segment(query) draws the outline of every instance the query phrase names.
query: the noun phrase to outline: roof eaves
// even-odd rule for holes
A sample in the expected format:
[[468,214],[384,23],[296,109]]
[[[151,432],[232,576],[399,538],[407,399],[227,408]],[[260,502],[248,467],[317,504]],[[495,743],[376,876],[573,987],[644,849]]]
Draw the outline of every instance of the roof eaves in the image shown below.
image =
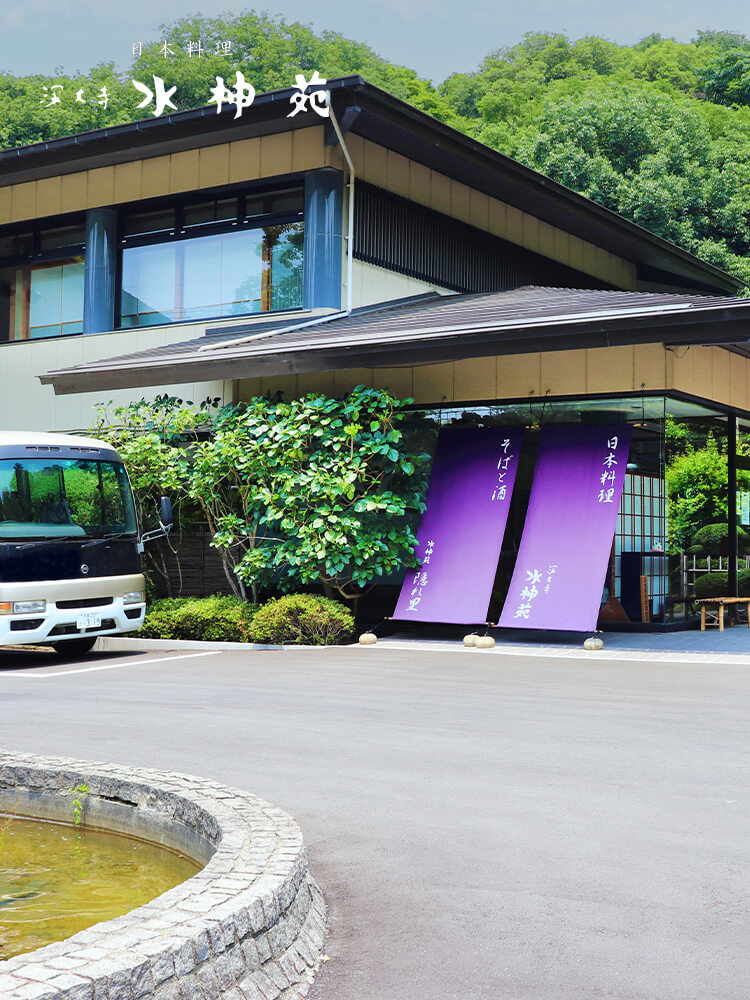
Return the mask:
[[[327,358],[332,367],[349,367],[368,358],[371,365],[383,354],[399,355],[399,363],[419,363],[418,352],[430,345],[431,355],[455,353],[456,357],[487,354],[486,348],[497,349],[504,344],[504,354],[510,349],[519,353],[543,349],[558,350],[570,347],[571,343],[559,344],[562,337],[575,335],[576,346],[582,337],[589,337],[589,346],[607,346],[635,342],[708,343],[741,342],[741,333],[750,333],[750,315],[745,319],[743,312],[750,314],[750,300],[718,300],[697,304],[686,302],[682,306],[622,309],[615,314],[604,311],[522,319],[512,322],[417,328],[399,332],[398,337],[383,330],[366,337],[360,328],[335,338],[305,335],[302,341],[288,335],[276,342],[259,344],[248,343],[216,353],[199,355],[197,351],[180,354],[161,353],[145,362],[142,356],[126,356],[50,372],[38,377],[45,384],[53,384],[56,392],[79,391],[64,386],[77,384],[82,377],[136,373],[141,379],[146,368],[154,374],[170,369],[169,381],[179,381],[172,369],[179,368],[188,374],[184,381],[195,381],[197,368],[202,368],[203,376],[220,377],[219,370],[230,366],[224,377],[237,377],[237,364],[252,362],[263,369],[263,374],[279,374],[297,370],[322,370],[320,363],[301,368],[289,359],[318,355]],[[723,334],[705,332],[706,324],[726,323]],[[134,381],[135,385],[159,383],[155,382]],[[275,361],[275,372],[267,365]]]

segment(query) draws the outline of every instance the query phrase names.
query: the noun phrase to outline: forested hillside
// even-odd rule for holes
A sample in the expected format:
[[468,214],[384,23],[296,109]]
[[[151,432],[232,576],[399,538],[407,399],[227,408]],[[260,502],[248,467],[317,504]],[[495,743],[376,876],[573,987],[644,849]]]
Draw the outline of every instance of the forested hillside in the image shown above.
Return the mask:
[[463,120],[463,127],[477,138],[750,282],[750,111],[750,39],[731,33],[704,32],[688,45],[653,36],[630,48],[594,37],[572,42],[560,35],[528,35],[520,45],[488,55],[477,74],[453,74],[438,90]]
[[[475,73],[455,73],[437,87],[408,68],[393,65],[366,46],[329,31],[317,34],[304,25],[248,13],[220,18],[187,18],[162,27],[161,38],[147,45],[125,74],[117,74],[112,65],[97,65],[84,76],[22,77],[0,74],[0,146],[14,146],[149,116],[152,108],[136,109],[143,96],[132,85],[133,78],[150,85],[155,74],[177,88],[173,100],[179,109],[204,105],[219,75],[230,85],[238,68],[258,92],[293,86],[295,73],[317,70],[327,78],[356,73],[382,88],[750,282],[750,38],[729,32],[700,32],[690,44],[651,36],[634,46],[621,46],[594,36],[572,41],[560,34],[528,34],[520,44],[490,53]],[[189,43],[201,41],[202,53],[188,55]],[[60,101],[46,107],[53,93]]]

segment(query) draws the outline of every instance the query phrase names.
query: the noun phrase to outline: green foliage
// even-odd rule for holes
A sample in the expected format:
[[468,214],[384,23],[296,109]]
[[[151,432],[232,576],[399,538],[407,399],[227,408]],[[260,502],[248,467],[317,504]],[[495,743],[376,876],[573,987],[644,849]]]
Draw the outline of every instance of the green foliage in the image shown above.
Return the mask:
[[[238,15],[184,17],[160,27],[159,38],[148,43],[128,71],[119,76],[111,64],[96,65],[86,76],[0,76],[0,146],[20,145],[145,117],[153,114],[153,108],[136,109],[143,95],[132,86],[133,79],[150,85],[155,74],[177,89],[173,99],[179,109],[206,105],[219,76],[232,88],[238,69],[258,92],[292,87],[297,72],[309,77],[316,68],[325,78],[356,74],[431,115],[512,156],[750,283],[750,41],[742,33],[703,30],[688,44],[653,34],[628,47],[591,35],[573,41],[560,33],[529,33],[518,44],[489,53],[476,73],[454,73],[437,88],[408,68],[391,64],[367,46],[332,31],[314,32],[309,26],[250,10]],[[64,101],[50,108],[44,107],[42,86],[64,85]],[[188,43],[202,41],[202,57],[188,56]],[[107,86],[109,106],[105,109],[96,101],[102,87]],[[83,87],[87,103],[76,103],[73,95]],[[220,48],[225,40],[233,43],[229,55]],[[163,55],[162,40],[166,40],[172,53]]]
[[148,609],[144,625],[138,633],[139,637],[162,639],[247,642],[249,625],[257,606],[229,596],[217,595],[203,598],[174,598],[155,601]]
[[238,510],[221,518],[213,543],[220,547],[246,545],[235,571],[245,582],[274,582],[283,590],[321,580],[329,596],[335,592],[353,601],[379,577],[418,564],[413,554],[416,544],[413,520],[424,508],[428,455],[407,452],[399,425],[404,421],[403,403],[385,391],[357,386],[343,401],[314,394],[287,402],[256,398],[220,425],[212,441],[195,449],[196,483],[222,469],[237,479]]
[[187,498],[186,474],[189,459],[184,451],[197,436],[208,428],[219,403],[219,399],[207,399],[197,407],[191,402],[163,394],[150,401],[144,399],[127,405],[100,404],[97,408],[95,422],[90,430],[91,434],[112,444],[120,454],[125,462],[135,494],[139,520],[144,528],[156,527],[158,521],[159,498],[169,492],[175,506]]
[[[694,584],[695,599],[729,596],[728,572],[712,572],[696,577]],[[742,597],[750,597],[750,570],[745,568],[738,568],[738,595]]]
[[699,451],[691,451],[674,459],[666,469],[667,509],[671,548],[684,551],[693,545],[696,534],[705,526],[727,519],[727,455],[720,454],[712,437],[710,437],[706,448]]
[[688,45],[653,34],[635,46],[620,46],[590,36],[573,42],[561,34],[528,34],[518,45],[489,54],[476,74],[456,74],[441,84],[440,93],[466,121],[465,128],[482,141],[523,162],[748,282],[750,270],[746,257],[750,243],[750,107],[726,107],[736,102],[748,105],[750,45],[745,37],[725,32],[703,32]]
[[[687,551],[693,554],[719,554],[717,547],[727,536],[727,497],[728,469],[725,437],[715,438],[715,428],[710,424],[684,424],[668,416],[665,428],[667,450],[666,483],[670,551]],[[750,490],[750,472],[737,470],[737,489]],[[738,532],[738,541],[743,552],[750,542],[746,533],[741,528]],[[741,454],[748,449],[748,441],[746,435],[740,435],[737,451]]]
[[744,40],[739,44],[720,50],[715,56],[703,69],[699,76],[700,82],[707,97],[717,103],[731,105],[735,104],[746,105],[750,104],[750,42],[743,36],[739,36]]
[[354,621],[352,614],[336,601],[307,594],[292,594],[270,601],[258,610],[251,623],[249,633],[253,642],[279,644],[331,645],[349,641],[353,635]]
[[236,596],[245,599],[249,587],[256,601],[260,585],[274,585],[284,590],[321,580],[330,597],[334,591],[354,601],[376,578],[415,564],[414,518],[423,510],[428,454],[413,454],[405,444],[401,426],[407,419],[400,401],[384,391],[359,386],[342,401],[315,394],[289,402],[257,398],[242,407],[218,407],[215,399],[198,406],[168,397],[114,409],[114,420],[102,409],[92,433],[111,441],[123,456],[131,476],[141,514],[157,509],[159,496],[166,492],[178,503],[186,503],[205,517]]
[[712,107],[708,114],[700,103],[674,92],[666,94],[646,81],[594,80],[581,89],[551,88],[540,101],[534,120],[501,137],[504,151],[638,224],[744,279],[750,278],[750,270],[744,257],[750,248],[750,113]]
[[[134,493],[137,516],[142,531],[158,527],[159,502],[162,495],[168,495],[172,500],[176,526],[196,517],[202,505],[191,496],[189,480],[190,463],[189,448],[199,435],[207,432],[219,409],[219,398],[207,399],[197,405],[163,393],[150,402],[144,399],[127,405],[100,404],[97,408],[95,422],[89,433],[93,436],[108,441],[118,450],[126,465]],[[174,548],[168,539],[158,544],[151,542],[146,549],[146,573],[152,591],[155,578],[159,577],[169,593],[169,576],[165,559],[165,548]],[[236,587],[237,596],[246,596],[229,566],[225,566],[228,581]]]
[[[693,543],[690,549],[691,554],[710,555],[719,555],[727,552],[728,542],[728,526],[727,522],[706,525],[698,530],[693,537]],[[746,550],[749,540],[747,534],[743,529],[738,527],[738,546],[741,552]]]
[[[113,63],[96,65],[87,74],[67,75],[58,72],[48,76],[36,75],[17,77],[7,73],[0,73],[0,148],[25,145],[123,123],[144,117],[144,113],[136,108],[142,97],[125,76],[117,73]],[[52,95],[60,97],[59,102],[47,107]],[[107,90],[107,107],[103,105],[102,88]],[[82,90],[84,102],[75,101],[76,94]],[[62,90],[51,90],[57,86],[62,86]],[[45,98],[44,86],[49,89]]]
[[203,598],[175,598],[159,600],[149,607],[144,626],[138,633],[138,637],[195,641],[285,643],[328,645],[347,641],[353,633],[354,621],[351,613],[338,602],[307,594],[293,594],[271,601],[261,607],[232,597],[219,595]]

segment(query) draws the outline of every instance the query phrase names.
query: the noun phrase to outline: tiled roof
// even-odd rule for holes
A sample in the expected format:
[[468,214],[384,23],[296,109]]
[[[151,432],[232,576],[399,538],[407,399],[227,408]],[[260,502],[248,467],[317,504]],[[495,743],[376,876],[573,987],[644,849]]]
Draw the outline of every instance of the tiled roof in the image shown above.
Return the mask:
[[397,364],[412,364],[498,354],[650,342],[739,344],[750,339],[750,299],[672,294],[527,286],[503,292],[420,296],[361,309],[349,314],[322,318],[240,325],[214,330],[200,338],[47,373],[41,381],[54,384],[56,392],[67,392],[244,377]]

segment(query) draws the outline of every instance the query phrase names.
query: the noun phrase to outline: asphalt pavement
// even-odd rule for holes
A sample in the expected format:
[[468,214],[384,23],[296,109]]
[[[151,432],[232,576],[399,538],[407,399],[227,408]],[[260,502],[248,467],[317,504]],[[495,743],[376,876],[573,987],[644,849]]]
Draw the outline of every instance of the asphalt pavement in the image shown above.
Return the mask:
[[71,664],[45,654],[0,650],[0,746],[200,774],[252,791],[292,812],[302,828],[313,871],[331,908],[327,955],[310,1000],[603,1000],[745,1000],[750,993],[750,924],[747,865],[750,813],[747,776],[750,658],[628,658],[483,651],[406,644],[365,648],[234,652],[168,651],[93,655]]

